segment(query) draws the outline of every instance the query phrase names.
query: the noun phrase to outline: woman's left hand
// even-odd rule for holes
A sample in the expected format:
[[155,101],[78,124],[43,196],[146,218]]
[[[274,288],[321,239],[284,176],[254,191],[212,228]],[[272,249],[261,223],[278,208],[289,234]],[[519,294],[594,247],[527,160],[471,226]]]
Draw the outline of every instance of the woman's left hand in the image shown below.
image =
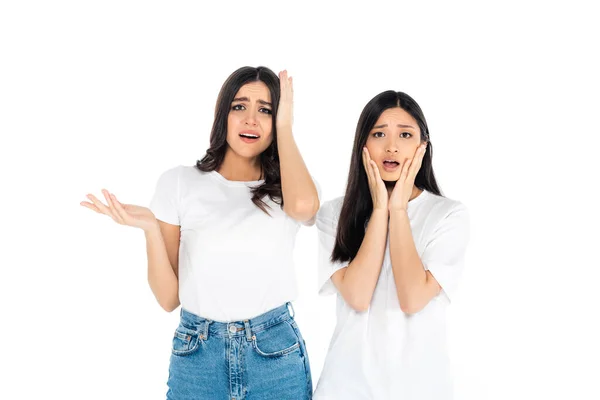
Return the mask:
[[283,128],[281,127],[291,128],[293,121],[293,89],[292,78],[288,76],[287,70],[279,72],[280,86],[280,96],[277,114],[276,124],[277,128]]
[[401,168],[401,173],[399,178],[395,185],[389,200],[388,206],[390,212],[394,210],[406,210],[408,206],[408,203],[412,194],[415,178],[419,170],[420,170],[427,145],[427,143],[424,143],[418,147],[412,159],[405,160]]

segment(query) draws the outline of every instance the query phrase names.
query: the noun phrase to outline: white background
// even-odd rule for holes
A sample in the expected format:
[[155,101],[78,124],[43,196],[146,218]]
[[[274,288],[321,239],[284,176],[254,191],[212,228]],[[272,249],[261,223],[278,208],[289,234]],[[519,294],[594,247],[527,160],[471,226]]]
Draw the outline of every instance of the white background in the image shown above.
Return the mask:
[[[430,125],[436,176],[445,194],[466,204],[471,211],[473,236],[459,296],[449,309],[449,344],[454,367],[457,399],[598,399],[599,319],[597,290],[600,264],[597,257],[599,216],[597,204],[599,78],[597,13],[582,2],[448,2],[370,2],[355,4],[260,2],[55,1],[35,2],[13,0],[0,4],[0,153],[2,224],[0,294],[0,399],[164,399],[171,340],[179,312],[166,313],[158,306],[147,284],[144,232],[120,225],[79,205],[86,195],[107,188],[125,202],[148,206],[159,173],[178,164],[193,165],[206,151],[216,97],[225,78],[238,67],[265,65],[276,71],[287,68],[295,84],[295,136],[309,169],[323,187],[323,201],[343,195],[355,127],[362,107],[375,95],[386,89],[405,91],[419,102]],[[303,228],[298,237],[295,256],[301,296],[295,304],[297,319],[307,341],[314,381],[318,380],[334,323],[334,297],[317,297],[316,228]]]

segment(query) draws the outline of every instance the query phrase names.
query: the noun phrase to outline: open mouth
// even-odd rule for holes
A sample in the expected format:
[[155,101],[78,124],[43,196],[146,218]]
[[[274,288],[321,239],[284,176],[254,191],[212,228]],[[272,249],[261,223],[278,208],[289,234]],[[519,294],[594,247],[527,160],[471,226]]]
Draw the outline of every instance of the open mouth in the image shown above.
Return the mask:
[[393,171],[397,169],[399,167],[400,163],[396,161],[392,160],[384,160],[383,165],[385,170],[388,171]]
[[247,143],[253,143],[259,140],[260,136],[259,134],[255,133],[245,132],[243,132],[239,134],[239,136],[241,139],[243,141]]

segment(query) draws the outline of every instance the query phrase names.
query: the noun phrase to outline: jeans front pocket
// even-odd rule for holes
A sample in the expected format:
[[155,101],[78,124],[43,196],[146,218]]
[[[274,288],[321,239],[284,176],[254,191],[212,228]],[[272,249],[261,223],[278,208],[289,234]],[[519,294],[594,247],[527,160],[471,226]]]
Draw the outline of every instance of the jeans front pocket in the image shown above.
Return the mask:
[[185,326],[180,323],[176,330],[175,330],[172,342],[172,354],[179,356],[185,356],[191,354],[196,351],[199,345],[199,333],[197,330],[191,329]]
[[300,350],[300,344],[297,336],[292,327],[288,321],[283,321],[262,331],[254,332],[252,343],[253,347],[258,354],[264,357],[281,357]]

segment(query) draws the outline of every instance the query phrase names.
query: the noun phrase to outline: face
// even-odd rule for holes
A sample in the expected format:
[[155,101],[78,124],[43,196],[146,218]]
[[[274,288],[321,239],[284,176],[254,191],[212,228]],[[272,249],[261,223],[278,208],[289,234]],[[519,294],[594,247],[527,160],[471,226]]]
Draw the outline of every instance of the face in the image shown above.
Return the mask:
[[422,143],[420,137],[420,130],[416,121],[409,113],[399,107],[395,107],[386,110],[382,113],[369,134],[366,144],[368,150],[371,158],[377,164],[381,177],[385,181],[397,181],[400,176],[402,163],[413,158],[417,148]]
[[247,83],[239,89],[232,102],[228,116],[227,125],[227,142],[231,150],[242,157],[253,158],[261,154],[264,150],[268,148],[272,141],[272,108],[270,92],[265,84],[260,81]]

